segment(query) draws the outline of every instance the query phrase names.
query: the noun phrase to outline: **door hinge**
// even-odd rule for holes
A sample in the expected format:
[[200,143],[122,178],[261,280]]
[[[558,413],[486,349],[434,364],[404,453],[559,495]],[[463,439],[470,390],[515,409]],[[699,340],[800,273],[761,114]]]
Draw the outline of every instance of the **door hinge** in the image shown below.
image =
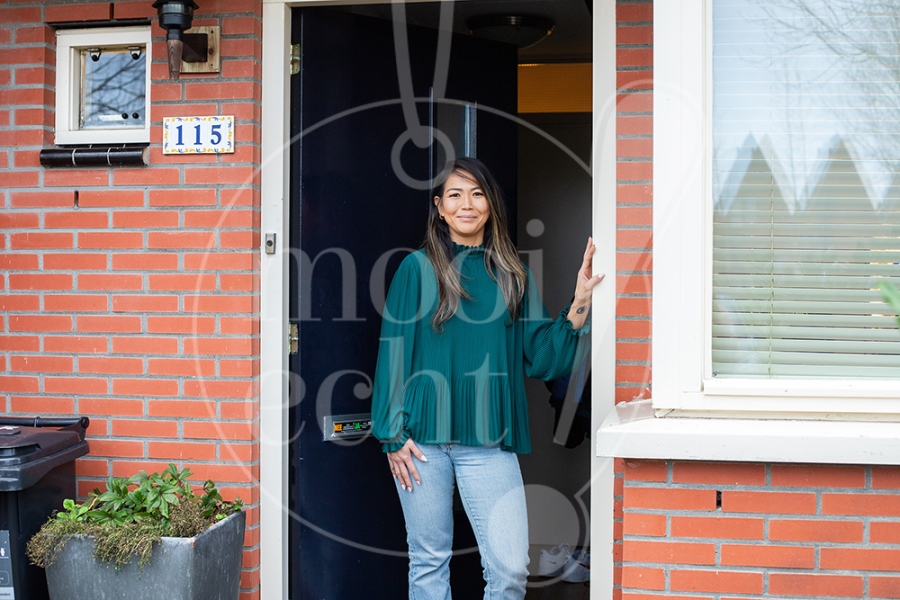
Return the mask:
[[298,324],[290,324],[289,327],[288,337],[289,347],[289,354],[293,355],[298,353],[299,335]]
[[301,44],[292,44],[290,47],[291,54],[290,65],[290,74],[293,75],[298,74],[300,70],[301,60]]

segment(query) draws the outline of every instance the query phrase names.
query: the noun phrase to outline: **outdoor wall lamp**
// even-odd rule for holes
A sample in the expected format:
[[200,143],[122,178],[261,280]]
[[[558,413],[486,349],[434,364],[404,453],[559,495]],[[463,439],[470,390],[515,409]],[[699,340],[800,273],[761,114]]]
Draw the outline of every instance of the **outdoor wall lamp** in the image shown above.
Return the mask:
[[193,17],[193,11],[200,7],[192,0],[156,0],[152,6],[157,9],[159,20],[159,25],[167,30],[167,39],[169,78],[178,81],[181,70],[182,57],[185,43],[183,32],[191,28]]

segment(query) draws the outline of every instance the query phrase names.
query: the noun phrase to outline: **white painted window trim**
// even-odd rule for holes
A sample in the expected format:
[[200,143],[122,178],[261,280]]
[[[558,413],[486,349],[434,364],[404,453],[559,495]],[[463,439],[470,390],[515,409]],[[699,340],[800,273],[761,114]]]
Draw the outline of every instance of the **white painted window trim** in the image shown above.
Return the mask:
[[709,327],[711,311],[711,239],[712,219],[710,183],[711,149],[711,0],[684,0],[676,2],[654,1],[654,165],[653,396],[652,400],[620,404],[606,413],[595,440],[597,456],[661,460],[673,460],[900,465],[900,384],[875,381],[800,381],[711,380]]
[[688,460],[778,463],[893,465],[900,463],[900,423],[879,421],[797,420],[782,419],[749,421],[741,418],[657,418],[651,400],[620,404],[608,414],[597,437],[596,448],[598,456],[662,460]]
[[[131,27],[76,29],[57,30],[55,141],[56,145],[81,144],[150,143],[150,66],[152,61],[151,26]],[[143,45],[146,58],[145,90],[145,122],[143,127],[95,130],[81,130],[78,126],[78,114],[79,108],[78,95],[79,69],[78,52],[85,48],[123,47],[128,45]]]
[[713,379],[711,371],[712,201],[711,179],[712,141],[712,0],[654,2],[654,250],[652,358],[653,372],[653,406],[657,415],[698,416],[714,415],[765,418],[840,418],[851,420],[874,418],[900,420],[900,382],[880,380],[785,380]]

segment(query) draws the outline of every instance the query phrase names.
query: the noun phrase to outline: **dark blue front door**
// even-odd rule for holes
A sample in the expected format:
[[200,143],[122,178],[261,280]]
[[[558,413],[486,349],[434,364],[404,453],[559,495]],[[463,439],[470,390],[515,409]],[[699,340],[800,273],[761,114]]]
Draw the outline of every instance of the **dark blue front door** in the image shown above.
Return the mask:
[[[421,246],[430,194],[424,187],[444,151],[418,147],[408,134],[411,122],[445,129],[458,154],[476,152],[495,172],[509,197],[515,199],[517,141],[516,124],[504,115],[516,115],[516,48],[463,36],[453,36],[444,98],[428,101],[434,95],[437,30],[408,27],[408,70],[416,110],[404,115],[393,23],[332,8],[294,9],[292,41],[301,45],[301,70],[292,83],[291,212],[291,320],[299,325],[299,353],[291,357],[291,597],[295,600],[396,600],[407,596],[407,560],[404,521],[385,457],[375,439],[323,442],[323,416],[368,414],[380,327],[380,303],[396,267],[407,251]],[[463,513],[459,511],[455,548],[471,550],[452,559],[454,594],[461,598],[479,598],[483,587],[479,558]],[[442,99],[454,99],[477,105],[475,110]],[[515,201],[510,202],[511,222],[515,224]]]

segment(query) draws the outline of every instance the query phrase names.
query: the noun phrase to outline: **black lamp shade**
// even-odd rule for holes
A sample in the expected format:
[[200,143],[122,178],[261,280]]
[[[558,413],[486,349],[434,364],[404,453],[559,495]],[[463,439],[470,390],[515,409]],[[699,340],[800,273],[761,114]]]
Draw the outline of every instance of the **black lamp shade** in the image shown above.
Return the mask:
[[159,20],[159,25],[167,30],[167,39],[181,39],[182,32],[191,28],[193,16],[193,11],[200,7],[192,0],[156,0],[152,6],[157,9]]

